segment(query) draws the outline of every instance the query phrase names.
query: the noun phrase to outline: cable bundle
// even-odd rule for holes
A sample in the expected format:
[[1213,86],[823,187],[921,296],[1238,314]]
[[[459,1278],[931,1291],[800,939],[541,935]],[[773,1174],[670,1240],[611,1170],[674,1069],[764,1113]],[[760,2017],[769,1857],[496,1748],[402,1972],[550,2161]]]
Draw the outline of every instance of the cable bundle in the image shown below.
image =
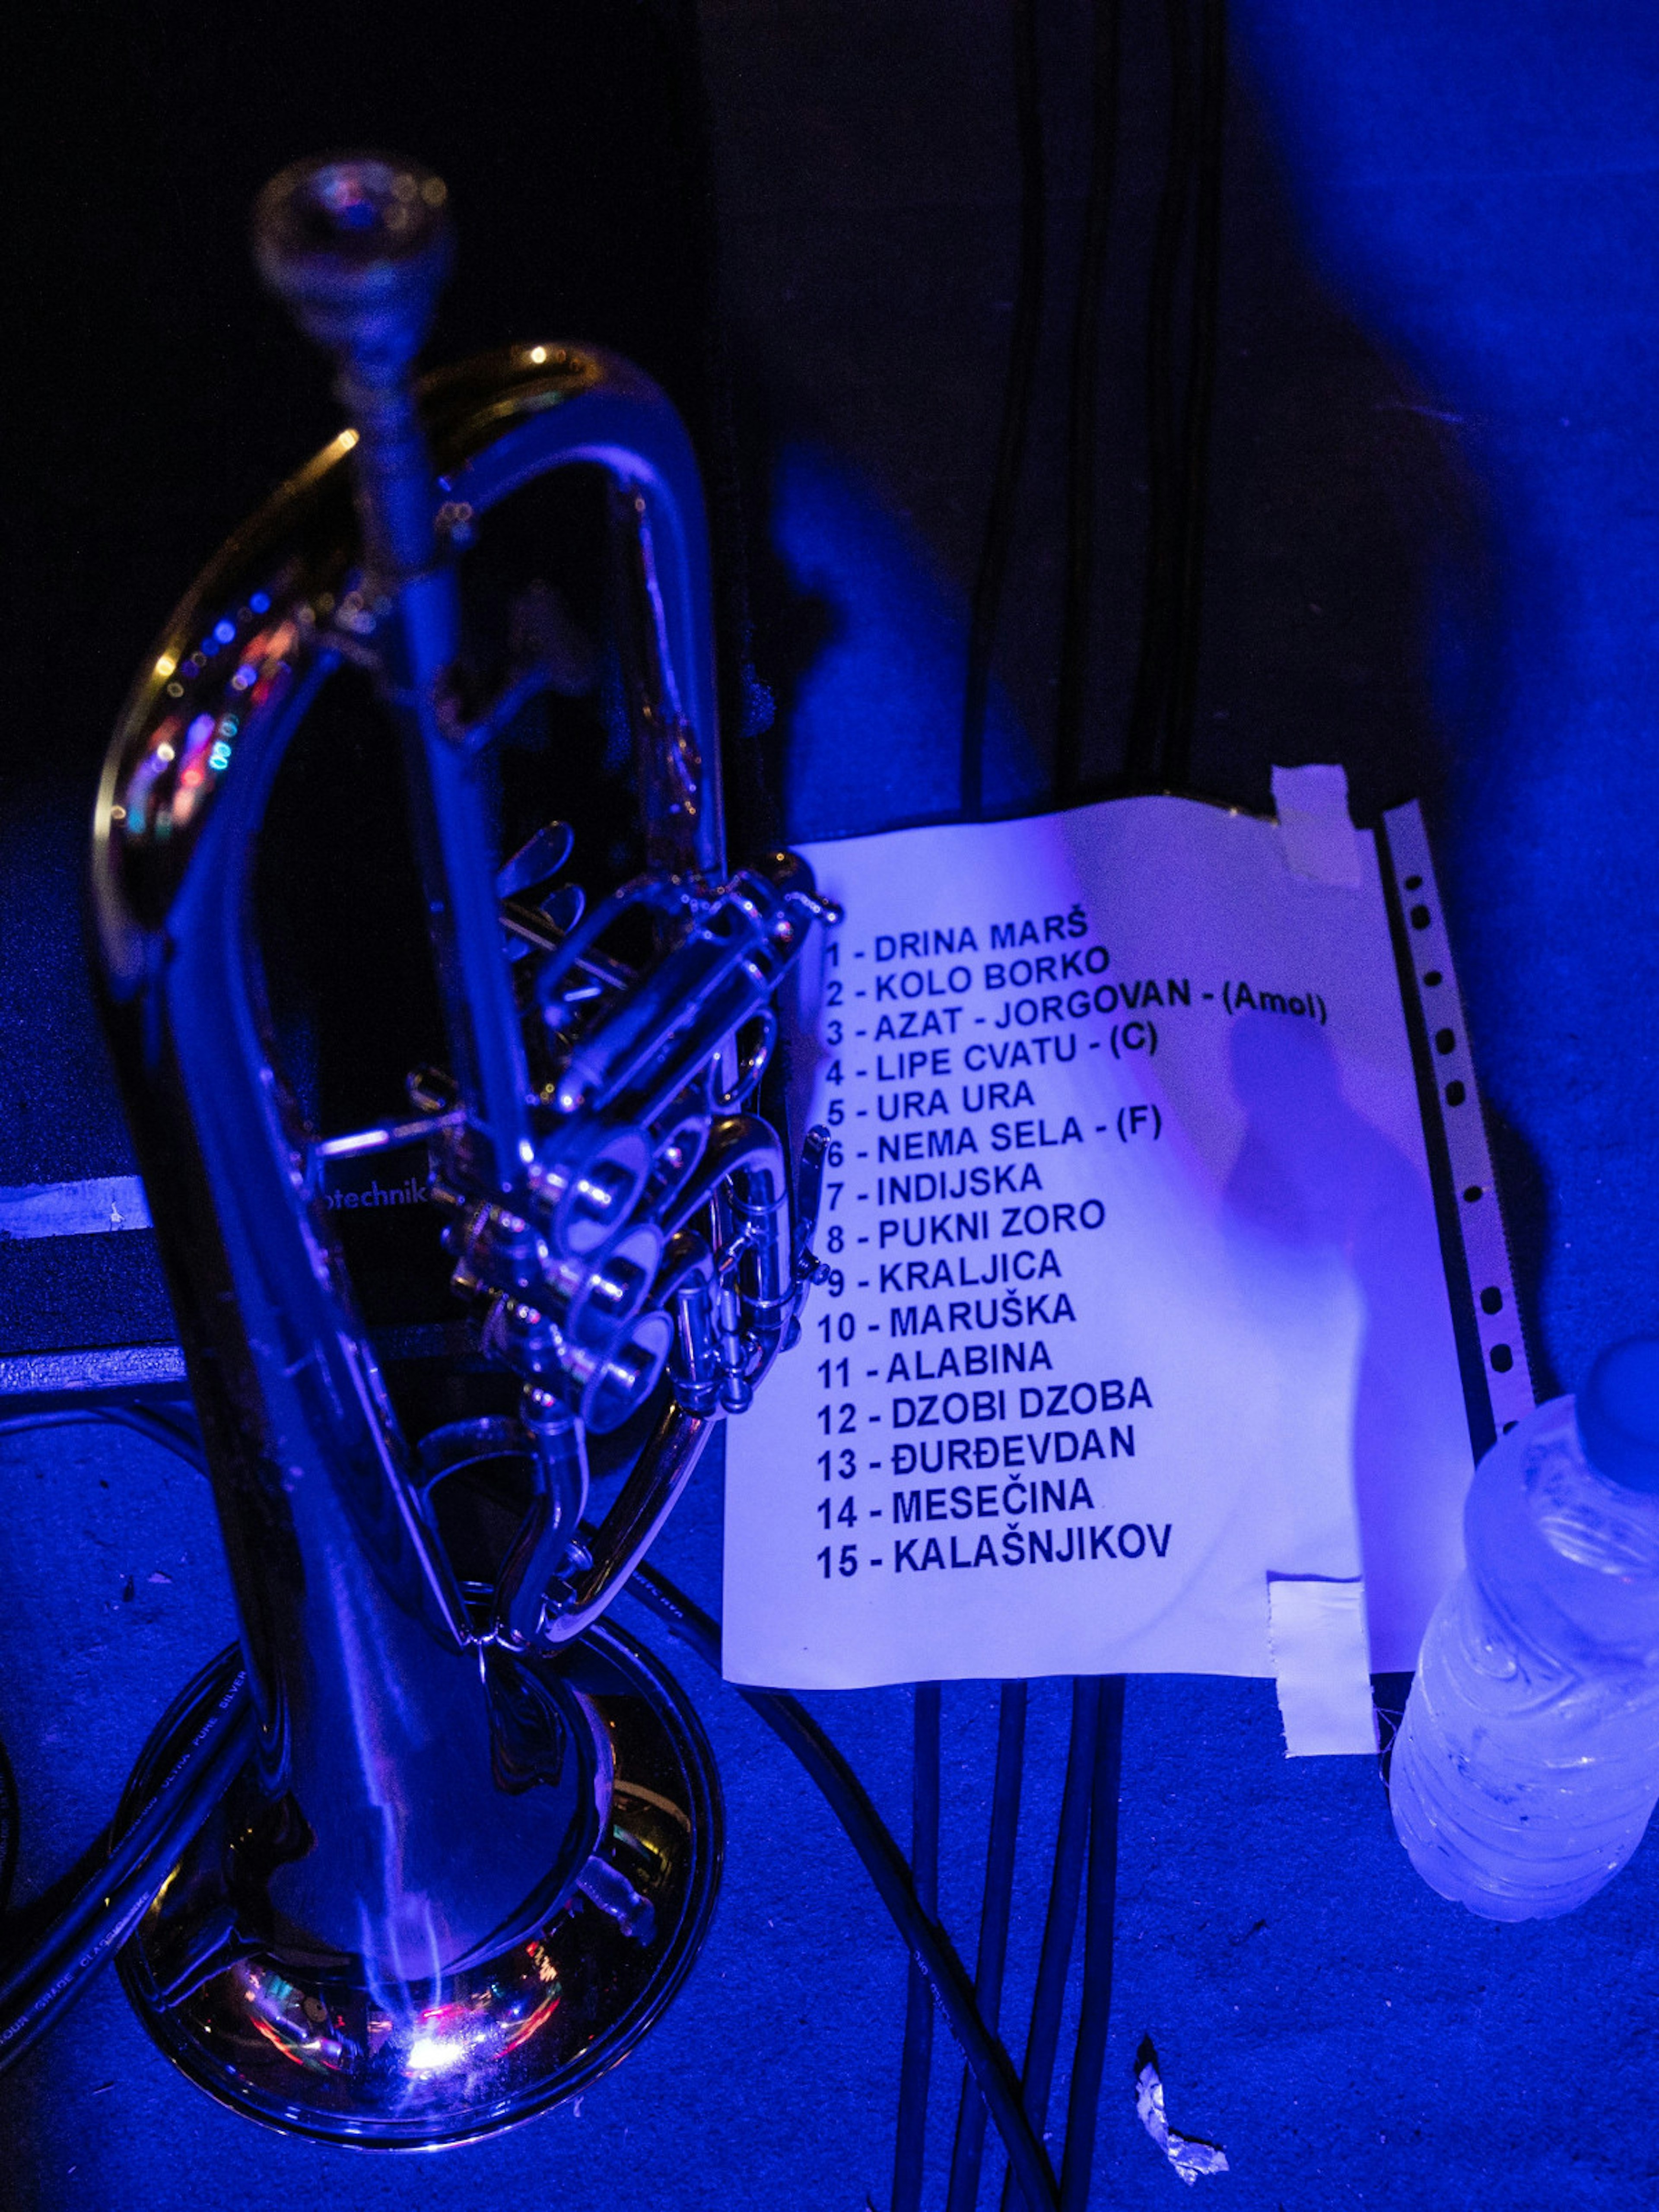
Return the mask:
[[[1211,417],[1217,364],[1226,77],[1226,0],[1164,0],[1169,90],[1167,152],[1146,291],[1145,359],[1148,509],[1139,655],[1123,744],[1123,789],[1178,788],[1188,775],[1200,650]],[[1111,1992],[1124,1685],[1121,1677],[1074,1681],[1072,1735],[1022,2085],[1022,2111],[1038,2159],[1053,2089],[1061,2015],[1087,1867],[1082,2014],[1070,2074],[1062,2172],[1036,2187],[1005,2128],[1010,2161],[1002,2210],[1081,2212],[1088,2197]],[[1066,559],[1054,720],[1054,798],[1063,803],[1085,797],[1083,740],[1093,625],[1098,355],[1118,161],[1122,35],[1121,0],[1092,0],[1089,173],[1067,364]],[[971,607],[961,741],[961,814],[970,821],[982,815],[984,738],[992,662],[1030,426],[1043,315],[1047,218],[1036,0],[1013,0],[1012,77],[1021,187],[1018,283],[993,483]],[[1023,1766],[1026,1686],[1003,1684],[975,1993],[982,2026],[995,2033],[1006,1951]],[[932,1994],[926,1972],[912,1966],[903,2048],[891,2212],[919,2212],[932,2048]],[[915,1905],[930,1917],[938,1908],[940,1690],[936,1684],[915,1689],[913,1867]],[[963,2079],[946,2200],[947,2212],[973,2212],[978,2202],[987,2112],[970,2065]]]
[[[1226,0],[1164,0],[1169,92],[1167,152],[1146,294],[1145,432],[1149,501],[1138,660],[1123,742],[1121,789],[1179,787],[1188,774],[1200,647],[1211,416],[1217,362],[1226,78]],[[1084,775],[1084,732],[1092,635],[1097,505],[1099,335],[1109,260],[1118,161],[1122,36],[1121,0],[1092,0],[1089,173],[1067,357],[1066,555],[1054,728],[1054,797],[1065,804],[1091,794]],[[1012,86],[1020,177],[1020,221],[1016,294],[993,480],[970,609],[961,736],[960,793],[963,819],[980,819],[984,805],[983,757],[991,672],[1036,386],[1047,268],[1047,198],[1036,0],[1012,0]]]
[[[61,2014],[137,1926],[183,1853],[255,1746],[255,1727],[239,1651],[233,1647],[193,1680],[171,1710],[176,1712],[212,1698],[185,1751],[148,1799],[126,1802],[53,1891],[0,1930],[0,2071],[21,2057]],[[199,1443],[185,1425],[149,1408],[114,1405],[96,1408],[41,1413],[0,1421],[0,1436],[92,1420],[127,1427],[161,1444],[201,1473],[205,1464]],[[9,1888],[17,1844],[15,1796],[3,1753],[0,1750],[0,1905]]]

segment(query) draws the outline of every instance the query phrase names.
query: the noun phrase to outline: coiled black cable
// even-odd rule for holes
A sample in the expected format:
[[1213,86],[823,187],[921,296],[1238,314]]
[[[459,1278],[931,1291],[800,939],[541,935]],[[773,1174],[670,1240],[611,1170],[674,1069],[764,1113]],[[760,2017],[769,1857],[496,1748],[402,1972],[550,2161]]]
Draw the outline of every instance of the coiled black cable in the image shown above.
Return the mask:
[[5,1909],[15,1875],[19,1842],[19,1808],[15,1781],[3,1744],[0,1744],[0,1913]]
[[90,1853],[91,1869],[46,1929],[20,1956],[0,1967],[0,2071],[21,2055],[79,1995],[92,1977],[138,1924],[188,1844],[256,1747],[256,1727],[239,1650],[234,1647],[198,1677],[187,1695],[212,1694],[213,1703],[183,1753],[126,1826],[108,1831]]
[[95,1423],[125,1427],[149,1438],[188,1463],[197,1473],[206,1473],[206,1460],[193,1430],[184,1421],[153,1407],[112,1404],[94,1407],[48,1410],[0,1419],[0,1437],[50,1428]]
[[[142,1804],[123,1808],[126,1818],[106,1830],[80,1861],[86,1872],[48,1924],[13,1954],[0,1955],[0,2071],[21,2057],[70,2004],[137,1925],[185,1848],[254,1748],[255,1724],[239,1653],[233,1648],[197,1678],[185,1697],[209,1696],[214,1700],[189,1745]],[[126,1427],[150,1437],[201,1472],[205,1463],[198,1444],[182,1424],[149,1408],[110,1406],[13,1417],[0,1422],[0,1437],[90,1421]],[[8,1884],[16,1845],[15,1795],[4,1869]]]

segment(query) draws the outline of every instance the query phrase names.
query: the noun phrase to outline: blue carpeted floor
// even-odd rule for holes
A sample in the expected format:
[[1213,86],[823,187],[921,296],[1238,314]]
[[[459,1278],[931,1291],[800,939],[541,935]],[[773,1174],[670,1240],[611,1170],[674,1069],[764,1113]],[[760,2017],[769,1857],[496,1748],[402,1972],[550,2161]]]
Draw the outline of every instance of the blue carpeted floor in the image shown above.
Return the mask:
[[1410,359],[1437,405],[1457,418],[1459,441],[1480,489],[1499,587],[1481,633],[1431,638],[1451,775],[1442,844],[1474,1033],[1488,1097],[1535,1153],[1549,1196],[1548,1252],[1535,1315],[1547,1370],[1571,1388],[1601,1341],[1659,1322],[1654,1264],[1659,1179],[1659,1036],[1645,1010],[1659,981],[1655,862],[1654,678],[1659,661],[1659,451],[1652,421],[1659,334],[1659,24],[1649,11],[1620,3],[1569,12],[1536,1],[1500,11],[1422,3],[1402,9],[1296,4],[1244,9],[1245,42],[1271,110],[1308,239],[1328,276],[1382,343]]
[[[1401,392],[1364,404],[1422,408],[1459,486],[1462,551],[1429,561],[1400,650],[1423,679],[1438,840],[1481,1073],[1497,1114],[1540,1376],[1570,1388],[1602,1340],[1658,1322],[1659,1059],[1655,661],[1659,650],[1659,13],[1621,0],[1581,8],[1453,0],[1237,0],[1237,76],[1319,286],[1367,346],[1402,367]],[[1126,1717],[1119,1972],[1094,2206],[1171,2205],[1180,2186],[1135,2121],[1128,2085],[1139,2037],[1157,2042],[1175,2125],[1224,2145],[1232,2169],[1195,2191],[1238,2212],[1318,2212],[1349,2204],[1508,2212],[1635,2212],[1659,2196],[1651,2115],[1659,1990],[1659,1850],[1650,1842],[1604,1896],[1562,1923],[1500,1930],[1431,1897],[1395,1845],[1376,1769],[1364,1760],[1285,1761],[1270,1684],[1134,1680]],[[390,2162],[284,2142],[232,2120],[168,2071],[109,1978],[0,2087],[0,2206],[132,2212],[181,2198],[200,2212],[278,2203],[594,2212],[855,2212],[887,2203],[904,1975],[901,1952],[847,1845],[803,1777],[745,1710],[679,1654],[721,1760],[731,1854],[712,1939],[684,1995],[641,2051],[573,2110],[442,2159]],[[0,1443],[0,1718],[26,1804],[23,1886],[47,1879],[96,1825],[173,1688],[232,1632],[205,1490],[139,1441],[91,1429]],[[955,728],[937,692],[961,647],[961,581],[895,486],[819,413],[776,483],[776,558],[829,611],[784,733],[797,741],[785,786],[796,835],[876,825],[950,804]],[[970,1945],[988,1797],[994,1692],[974,1685],[946,1699],[945,1905],[960,1942]],[[902,1838],[907,1830],[908,1701],[898,1692],[812,1700]],[[1063,1686],[1038,1685],[1011,2010],[1027,1991],[1065,1726]],[[708,1602],[718,1593],[719,1477],[710,1471],[670,1525],[663,1564]],[[774,16],[737,6],[706,11],[719,111],[754,46],[782,68]],[[1030,789],[1040,773],[1030,698],[1015,668],[998,703],[993,784]],[[1249,531],[1222,484],[1211,689],[1249,679],[1251,647],[1230,631],[1225,558]],[[1304,693],[1294,757],[1349,757],[1341,715],[1315,716]],[[955,2065],[942,2033],[933,2124],[939,2172],[955,2112]],[[1291,542],[1272,555],[1322,606],[1317,544]],[[1386,732],[1352,765],[1389,799]],[[1401,532],[1446,544],[1401,484]],[[80,1159],[35,1172],[115,1172],[121,1162]]]

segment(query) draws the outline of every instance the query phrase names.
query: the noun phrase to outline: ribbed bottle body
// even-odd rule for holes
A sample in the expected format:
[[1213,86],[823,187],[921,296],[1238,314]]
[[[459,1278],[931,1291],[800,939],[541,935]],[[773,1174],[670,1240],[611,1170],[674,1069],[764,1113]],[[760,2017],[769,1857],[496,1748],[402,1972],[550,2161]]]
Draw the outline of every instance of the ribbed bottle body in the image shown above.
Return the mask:
[[1635,1851],[1659,1795],[1659,1498],[1607,1482],[1583,1456],[1570,1398],[1551,1401],[1500,1440],[1478,1468],[1465,1516],[1468,1565],[1432,1616],[1390,1765],[1390,1791],[1396,1831],[1418,1870],[1435,1891],[1497,1921],[1555,1917],[1595,1894]]

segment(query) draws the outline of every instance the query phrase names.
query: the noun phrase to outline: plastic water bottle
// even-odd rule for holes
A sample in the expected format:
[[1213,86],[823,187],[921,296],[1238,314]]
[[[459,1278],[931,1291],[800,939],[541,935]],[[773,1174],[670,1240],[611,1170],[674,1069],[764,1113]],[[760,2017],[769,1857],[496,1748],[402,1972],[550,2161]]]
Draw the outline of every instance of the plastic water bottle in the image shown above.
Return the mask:
[[1499,1440],[1478,1467],[1464,1513],[1468,1566],[1431,1617],[1390,1765],[1390,1791],[1395,1830],[1417,1869],[1435,1891],[1494,1921],[1553,1917],[1572,1910],[1599,1891],[1633,1854],[1659,1796],[1659,1337],[1617,1344],[1600,1355],[1581,1394],[1544,1404]]

